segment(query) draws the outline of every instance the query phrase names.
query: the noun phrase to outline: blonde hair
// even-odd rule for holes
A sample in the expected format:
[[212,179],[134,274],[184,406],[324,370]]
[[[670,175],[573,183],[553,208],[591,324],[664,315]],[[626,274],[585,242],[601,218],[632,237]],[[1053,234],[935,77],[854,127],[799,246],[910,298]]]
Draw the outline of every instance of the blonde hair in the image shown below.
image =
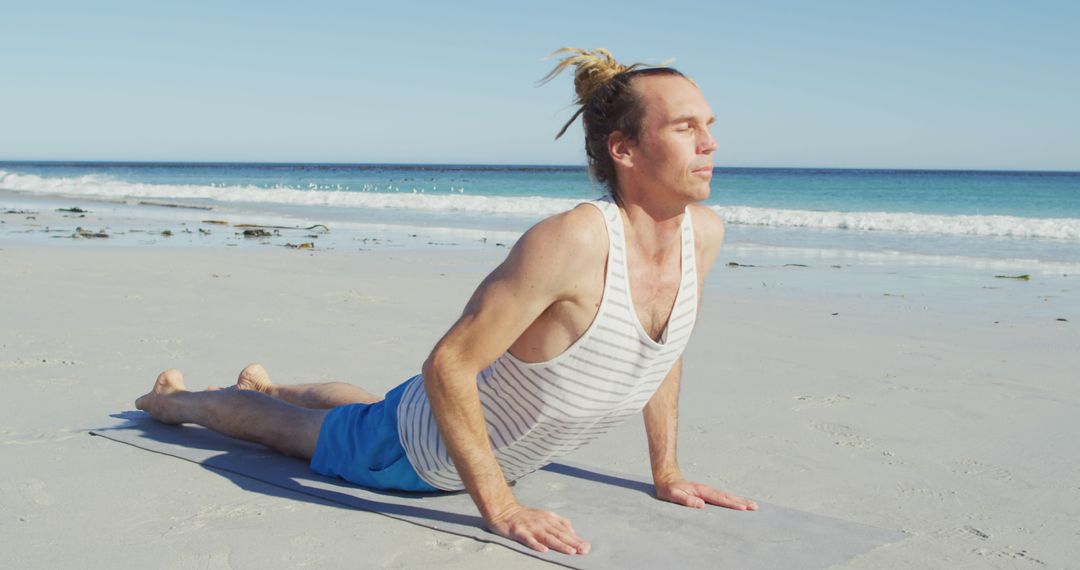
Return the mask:
[[589,159],[590,171],[597,181],[607,185],[611,193],[617,193],[614,165],[607,151],[607,141],[611,134],[618,131],[631,139],[636,139],[639,133],[644,110],[631,84],[634,77],[648,75],[673,75],[685,77],[682,73],[664,64],[656,66],[639,63],[624,65],[618,62],[609,50],[600,47],[592,50],[564,47],[550,54],[549,58],[567,53],[546,76],[539,81],[541,85],[550,81],[570,66],[574,66],[574,84],[578,109],[557,134],[555,138],[560,138],[577,118],[581,115],[585,132],[586,153]]

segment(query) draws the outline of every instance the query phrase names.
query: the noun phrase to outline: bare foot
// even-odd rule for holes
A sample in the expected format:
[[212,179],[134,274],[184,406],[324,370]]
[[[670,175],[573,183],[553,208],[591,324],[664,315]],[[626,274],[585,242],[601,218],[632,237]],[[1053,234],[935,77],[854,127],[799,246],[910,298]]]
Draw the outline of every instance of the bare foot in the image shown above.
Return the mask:
[[244,368],[239,375],[235,387],[241,390],[250,390],[260,392],[272,396],[273,387],[268,373],[262,365],[254,363]]
[[182,374],[179,370],[170,369],[161,373],[156,380],[152,391],[137,399],[135,403],[137,408],[149,412],[156,420],[169,424],[178,424],[182,421],[173,415],[169,405],[170,395],[186,391]]
[[206,389],[209,391],[232,390],[248,390],[260,392],[268,395],[272,395],[273,386],[266,370],[260,364],[254,363],[244,368],[239,375],[237,381],[234,385],[226,387],[216,386],[211,386]]

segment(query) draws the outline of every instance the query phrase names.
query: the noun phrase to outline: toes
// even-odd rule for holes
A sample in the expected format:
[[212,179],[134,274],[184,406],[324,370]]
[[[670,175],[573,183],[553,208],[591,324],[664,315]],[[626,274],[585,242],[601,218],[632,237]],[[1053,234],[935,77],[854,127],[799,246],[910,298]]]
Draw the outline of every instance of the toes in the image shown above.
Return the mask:
[[161,373],[158,377],[155,384],[155,391],[165,391],[165,392],[184,389],[183,374],[178,370],[172,368]]
[[265,368],[255,362],[244,368],[238,376],[236,387],[245,390],[253,390],[261,392],[266,392],[271,385],[270,377]]
[[239,377],[262,378],[268,378],[268,374],[264,367],[257,363],[252,363],[245,367],[240,373]]
[[180,391],[186,390],[182,373],[178,370],[170,369],[161,373],[155,382],[152,393],[157,394],[169,394]]
[[182,372],[177,369],[168,369],[159,374],[158,379],[159,381],[166,380],[172,381],[173,380],[182,380],[183,377]]

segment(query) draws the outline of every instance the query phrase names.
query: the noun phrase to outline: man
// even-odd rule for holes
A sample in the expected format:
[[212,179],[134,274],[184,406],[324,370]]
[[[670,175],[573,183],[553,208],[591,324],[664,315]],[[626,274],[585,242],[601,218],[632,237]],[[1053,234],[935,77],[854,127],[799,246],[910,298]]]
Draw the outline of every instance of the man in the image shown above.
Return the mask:
[[418,491],[467,489],[490,530],[541,551],[552,549],[568,554],[586,554],[590,547],[560,515],[519,505],[507,484],[604,433],[630,414],[643,410],[657,498],[697,508],[712,504],[739,510],[756,510],[756,503],[685,479],[676,462],[677,405],[682,353],[695,320],[702,284],[717,255],[723,236],[723,224],[713,211],[697,204],[709,196],[715,140],[710,131],[713,113],[696,85],[674,69],[621,66],[604,50],[571,52],[548,77],[573,64],[591,172],[613,195],[541,221],[521,238],[503,263],[481,283],[458,320],[434,348],[420,374],[391,391],[383,400],[348,384],[274,385],[260,365],[245,367],[234,390],[185,391],[179,371],[163,371],[152,391],[135,403],[164,423],[197,423],[231,436],[262,443],[284,453],[310,459],[312,470],[374,488]]

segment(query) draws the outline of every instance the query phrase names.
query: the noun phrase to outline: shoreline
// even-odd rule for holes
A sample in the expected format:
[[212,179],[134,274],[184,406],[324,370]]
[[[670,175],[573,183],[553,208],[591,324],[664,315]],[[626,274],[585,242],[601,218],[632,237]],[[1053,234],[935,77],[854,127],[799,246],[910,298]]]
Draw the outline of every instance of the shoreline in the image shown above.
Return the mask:
[[[269,208],[251,204],[159,199],[112,199],[57,195],[30,195],[0,189],[0,239],[30,244],[61,243],[60,236],[71,237],[80,226],[89,233],[105,232],[109,237],[97,241],[124,244],[181,246],[294,245],[310,242],[318,249],[369,249],[375,247],[426,247],[430,246],[511,247],[532,222],[526,218],[501,222],[491,227],[476,227],[437,217],[426,218],[393,210],[368,212],[315,207]],[[724,247],[736,261],[764,257],[772,259],[787,258],[786,263],[859,264],[1017,272],[1044,275],[1080,275],[1080,260],[1048,260],[1008,257],[987,257],[962,253],[963,238],[949,251],[934,253],[900,250],[872,245],[872,241],[886,234],[886,240],[932,241],[941,237],[869,232],[862,230],[771,229],[729,223]],[[255,239],[243,238],[244,224],[289,227]],[[1005,250],[1033,238],[966,238],[970,240],[998,240]],[[1068,242],[1043,240],[1047,246],[1072,251]],[[846,238],[841,242],[853,247],[838,248],[837,235]],[[74,207],[86,213],[60,212]],[[312,231],[301,231],[312,226],[323,226]],[[380,221],[397,216],[396,222]],[[869,248],[857,247],[865,242]]]

